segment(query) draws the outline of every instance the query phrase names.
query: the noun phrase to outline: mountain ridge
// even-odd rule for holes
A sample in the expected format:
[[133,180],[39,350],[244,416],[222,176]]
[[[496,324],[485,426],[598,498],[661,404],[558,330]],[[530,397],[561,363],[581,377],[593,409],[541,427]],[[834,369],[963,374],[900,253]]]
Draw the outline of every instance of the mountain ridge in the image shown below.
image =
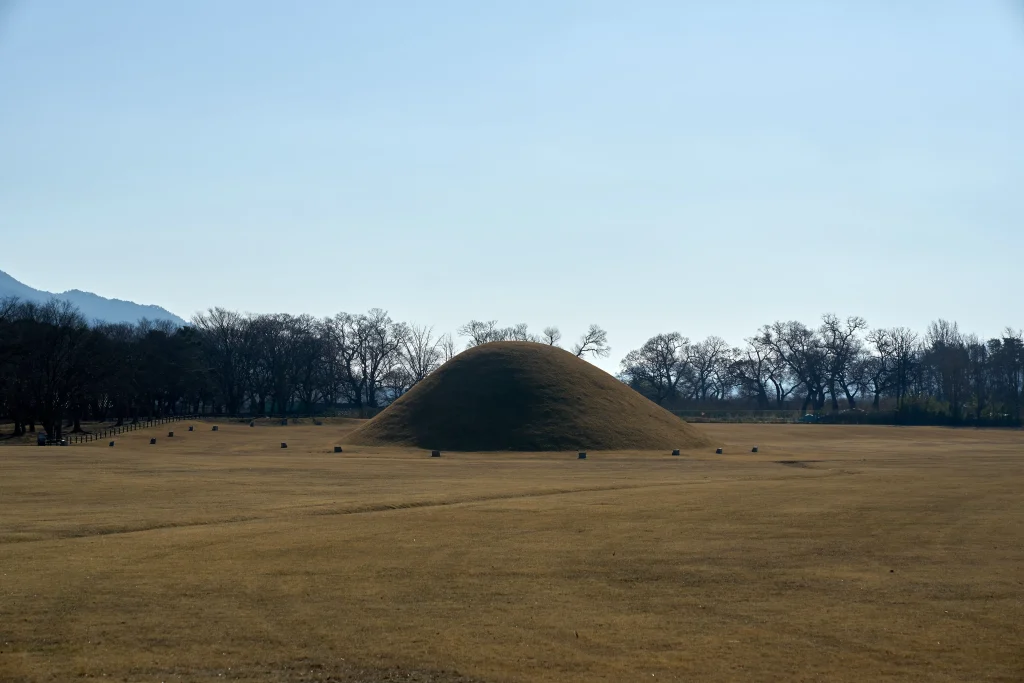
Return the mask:
[[53,299],[68,301],[78,308],[87,320],[111,323],[135,323],[144,318],[152,321],[166,320],[178,325],[186,325],[184,319],[157,305],[149,304],[140,304],[127,300],[105,297],[79,289],[73,289],[57,293],[36,289],[19,281],[9,274],[0,269],[0,298],[15,297],[22,300],[40,303]]

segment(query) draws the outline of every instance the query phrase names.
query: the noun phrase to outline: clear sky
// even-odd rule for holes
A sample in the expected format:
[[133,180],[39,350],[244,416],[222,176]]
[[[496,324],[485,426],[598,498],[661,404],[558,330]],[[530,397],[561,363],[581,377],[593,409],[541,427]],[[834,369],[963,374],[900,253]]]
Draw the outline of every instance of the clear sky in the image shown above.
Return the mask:
[[212,305],[257,312],[331,313],[385,307],[397,318],[449,331],[471,318],[560,326],[568,338],[595,321],[608,329],[614,353],[606,368],[653,333],[677,330],[694,339],[717,333],[736,343],[776,318],[815,321],[823,312],[863,315],[873,325],[922,327],[941,315],[984,335],[1024,321],[1024,5],[1010,0],[650,1],[253,1],[24,0],[0,12],[0,268],[29,285],[53,291],[76,288],[165,307],[185,317]]

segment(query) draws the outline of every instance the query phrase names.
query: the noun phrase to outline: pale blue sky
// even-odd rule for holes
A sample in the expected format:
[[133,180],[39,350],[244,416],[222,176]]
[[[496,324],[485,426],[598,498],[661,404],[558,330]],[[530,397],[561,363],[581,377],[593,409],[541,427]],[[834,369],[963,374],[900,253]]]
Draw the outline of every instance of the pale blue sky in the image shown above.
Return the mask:
[[695,339],[715,332],[735,343],[774,318],[815,321],[822,312],[863,315],[871,324],[923,326],[941,315],[985,335],[1023,324],[1024,186],[1024,7],[1010,0],[787,1],[366,2],[23,0],[0,16],[0,269],[39,289],[78,288],[164,306],[185,317],[209,306],[322,314],[382,307],[401,319],[451,330],[470,318],[560,326],[569,338],[594,321],[608,328],[614,352],[606,368],[653,333],[677,330]]

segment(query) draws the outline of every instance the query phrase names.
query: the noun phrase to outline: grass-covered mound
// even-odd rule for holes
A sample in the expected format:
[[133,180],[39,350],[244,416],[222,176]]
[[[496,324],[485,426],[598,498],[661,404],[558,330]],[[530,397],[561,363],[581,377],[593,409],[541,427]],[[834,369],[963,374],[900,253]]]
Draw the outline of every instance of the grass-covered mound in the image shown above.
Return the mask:
[[350,443],[369,445],[403,445],[445,450],[478,451],[515,450],[523,451],[596,450],[656,450],[705,446],[708,442],[697,429],[650,401],[604,371],[560,348],[530,342],[496,342],[475,347],[456,356],[363,426],[351,432]]

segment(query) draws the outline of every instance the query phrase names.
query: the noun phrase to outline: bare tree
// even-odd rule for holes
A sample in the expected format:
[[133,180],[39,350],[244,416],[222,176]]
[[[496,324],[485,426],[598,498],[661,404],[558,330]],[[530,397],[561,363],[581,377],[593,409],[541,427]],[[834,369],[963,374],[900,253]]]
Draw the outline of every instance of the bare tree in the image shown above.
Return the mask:
[[0,298],[0,323],[6,322],[14,318],[18,313],[21,305],[20,301],[17,297],[12,296]]
[[441,359],[442,363],[446,363],[452,359],[457,354],[455,342],[451,334],[447,333],[441,336],[438,343],[441,354]]
[[923,359],[925,365],[931,373],[935,391],[938,399],[949,403],[951,415],[956,419],[961,416],[966,392],[968,359],[968,354],[965,340],[956,323],[941,319],[930,324],[925,339],[925,353]]
[[507,327],[497,328],[497,321],[493,320],[484,322],[472,320],[470,322],[458,328],[458,334],[471,338],[468,344],[469,348],[486,343],[498,341],[526,341],[539,342],[540,338],[530,333],[526,323],[520,323]]
[[573,346],[572,351],[577,357],[582,358],[585,354],[590,354],[595,357],[607,357],[610,353],[610,348],[607,339],[607,332],[596,324],[591,324],[586,333],[582,335],[578,343]]
[[378,393],[383,378],[393,371],[395,365],[399,363],[403,341],[407,333],[406,326],[401,323],[395,323],[386,312],[380,309],[371,309],[367,314],[356,317],[356,358],[360,368],[360,373],[365,381],[366,404],[371,408],[377,408],[380,404]]
[[843,321],[833,314],[825,314],[819,332],[825,354],[825,364],[826,382],[834,411],[839,410],[838,391],[842,387],[850,409],[856,407],[855,389],[858,385],[857,377],[852,376],[854,368],[863,368],[858,364],[863,354],[863,347],[858,333],[867,327],[866,321],[858,316],[852,316]]
[[719,356],[713,370],[712,387],[712,395],[719,400],[727,400],[734,395],[739,386],[737,379],[732,370],[733,365],[740,357],[740,350],[736,348],[726,348]]
[[31,367],[38,411],[48,435],[54,438],[61,438],[63,418],[82,387],[90,362],[90,346],[93,338],[87,323],[76,307],[66,300],[52,299],[35,310],[35,323],[30,334],[29,343],[33,350]]
[[325,339],[321,332],[320,321],[307,314],[293,318],[289,330],[289,338],[292,356],[291,371],[293,375],[294,392],[306,413],[311,414],[316,411],[316,407],[323,401],[325,396],[322,391],[323,383],[320,374],[325,356]]
[[653,336],[639,349],[629,352],[621,363],[621,378],[635,389],[647,395],[659,404],[676,395],[679,384],[686,370],[687,363],[684,352],[690,342],[677,332]]
[[729,356],[730,348],[723,338],[712,336],[705,340],[692,345],[687,350],[687,358],[692,375],[691,380],[693,392],[693,399],[701,401],[706,401],[715,388],[716,375],[720,369],[724,360]]
[[990,368],[990,380],[993,397],[1002,400],[1005,412],[1020,422],[1022,410],[1022,397],[1024,397],[1024,332],[1007,327],[999,338],[989,340],[987,345]]
[[523,341],[538,342],[541,340],[535,335],[531,334],[528,330],[528,325],[525,323],[519,323],[512,326],[498,330],[497,335],[499,341]]
[[471,347],[498,340],[497,335],[497,320],[483,321],[472,320],[467,323],[459,327],[457,331],[460,336],[469,337],[468,347]]
[[200,333],[200,338],[207,352],[205,355],[209,360],[214,378],[218,385],[227,411],[232,414],[237,414],[242,404],[245,379],[248,372],[248,355],[245,350],[247,342],[248,324],[245,318],[238,313],[221,308],[212,308],[205,314],[198,314],[192,320],[193,325]]
[[298,339],[296,318],[287,314],[261,314],[250,318],[251,362],[251,389],[260,401],[270,398],[270,413],[283,415],[287,413],[296,394],[297,360],[296,348]]
[[975,335],[967,335],[964,340],[967,350],[967,375],[970,393],[972,397],[974,418],[980,421],[983,411],[987,408],[992,388],[990,369],[992,365],[988,346]]
[[344,386],[346,366],[342,361],[343,355],[342,347],[344,336],[344,331],[338,321],[343,314],[337,316],[325,318],[319,322],[319,334],[322,344],[322,358],[319,370],[320,391],[323,396],[324,403],[330,409],[336,407],[344,393]]
[[765,409],[769,407],[768,383],[771,377],[772,365],[770,348],[763,344],[759,337],[753,337],[746,340],[748,345],[741,351],[739,356],[732,366],[732,371],[742,390],[755,398],[758,408]]
[[558,327],[551,326],[544,328],[541,339],[543,343],[553,346],[557,346],[562,337],[562,335]]
[[770,326],[765,326],[761,333],[761,339],[771,348],[776,359],[786,367],[804,388],[805,392],[802,410],[806,411],[810,405],[817,411],[824,406],[825,398],[827,373],[825,351],[820,337],[817,332],[797,321],[790,321],[786,323],[777,322]]
[[873,396],[872,406],[876,410],[880,409],[881,397],[892,385],[893,377],[893,340],[889,330],[883,329],[874,329],[865,337],[875,350],[865,362],[865,369],[868,380],[868,384]]
[[421,326],[413,324],[408,326],[407,333],[402,341],[402,359],[410,376],[411,382],[410,386],[414,385],[436,369],[442,362],[443,354],[441,345],[442,338],[433,338],[433,327]]
[[359,410],[362,410],[366,377],[362,374],[358,356],[358,350],[361,338],[358,317],[347,313],[340,313],[330,320],[329,328],[330,339],[327,349],[327,361],[331,367],[331,373],[328,382],[332,385],[330,391],[339,398],[344,397]]
[[902,407],[905,398],[910,391],[912,375],[918,364],[918,335],[907,328],[900,327],[887,330],[890,346],[890,355],[892,366],[893,383],[895,388],[898,409]]

